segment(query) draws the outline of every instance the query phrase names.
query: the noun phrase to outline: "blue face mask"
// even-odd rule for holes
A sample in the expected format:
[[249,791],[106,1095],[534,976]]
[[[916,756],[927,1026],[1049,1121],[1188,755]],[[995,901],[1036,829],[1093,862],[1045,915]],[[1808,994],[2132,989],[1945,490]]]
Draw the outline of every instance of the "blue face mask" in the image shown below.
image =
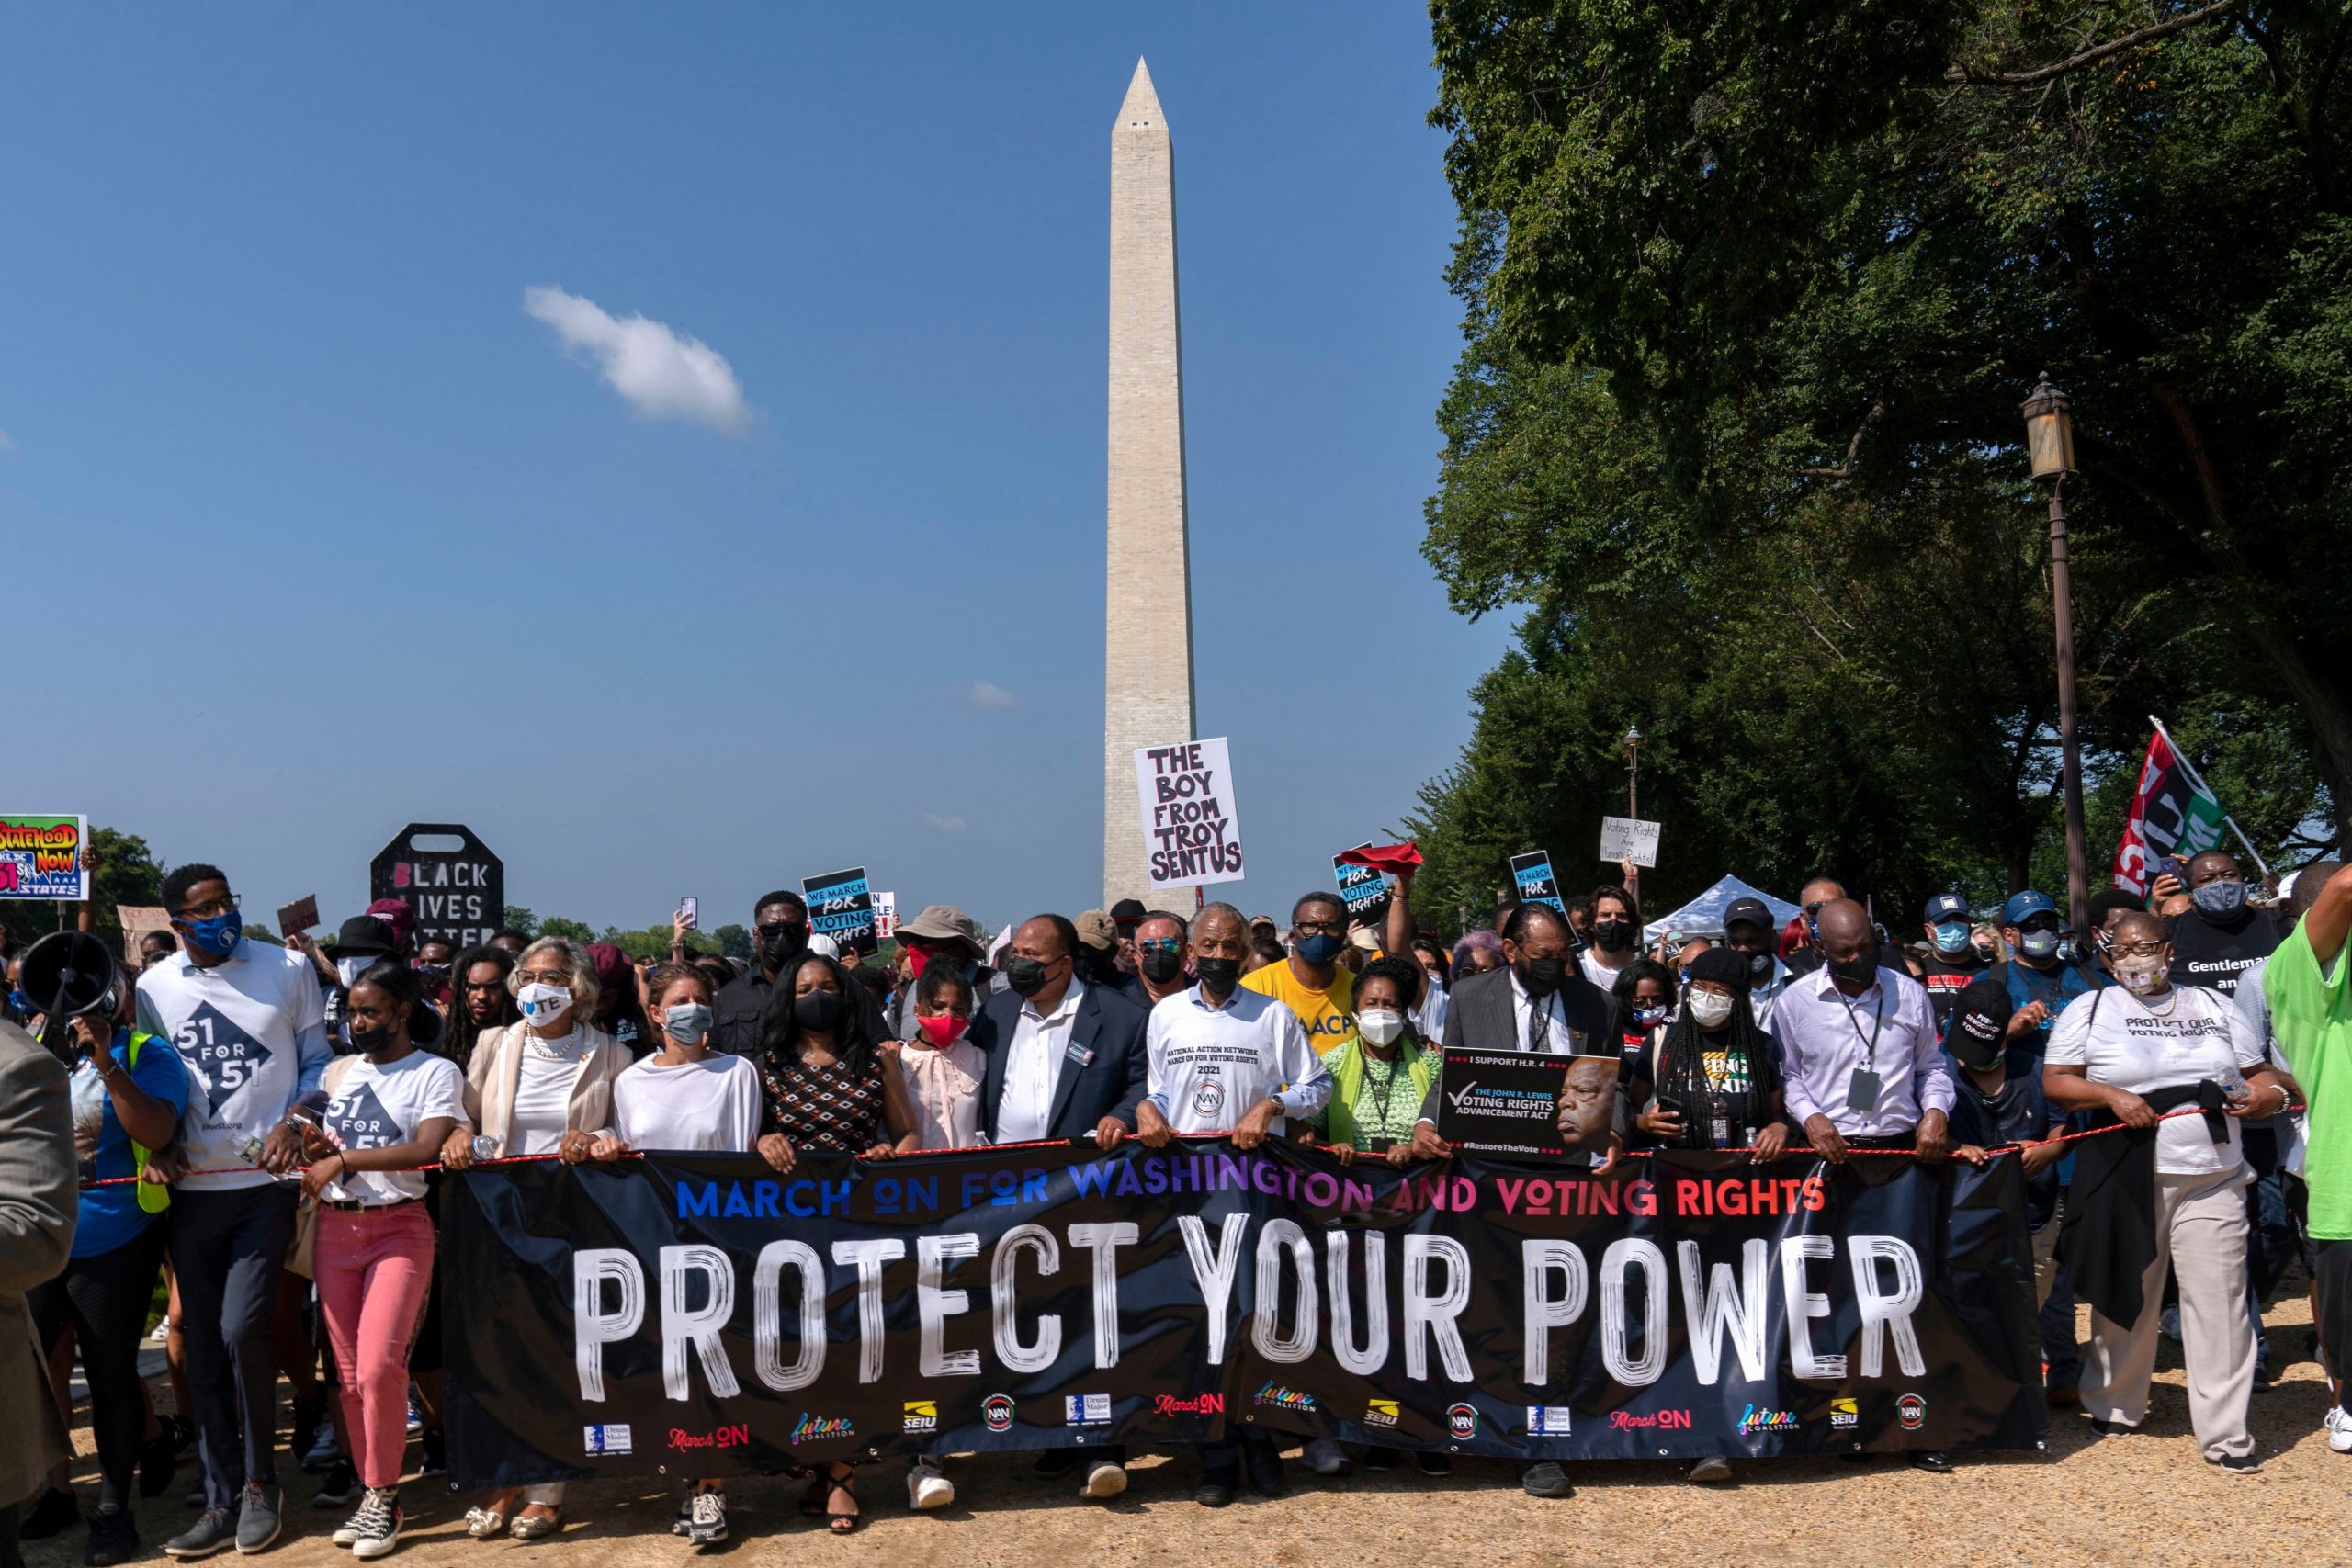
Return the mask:
[[1668,1010],[1662,1006],[1648,1008],[1634,1008],[1632,1015],[1637,1025],[1646,1028],[1654,1027],[1665,1021]]
[[19,989],[11,988],[8,994],[8,1004],[19,1018],[29,1018],[34,1010],[29,998]]
[[1318,966],[1334,961],[1345,945],[1342,938],[1323,932],[1316,932],[1301,939],[1296,945],[1297,955],[1308,964]]
[[2192,902],[2200,912],[2219,918],[2227,918],[2240,911],[2245,903],[2245,884],[2239,879],[2222,879],[2204,884],[2191,890]]
[[1955,920],[1939,923],[1935,927],[1935,944],[1939,952],[1950,956],[1957,956],[1969,951],[1972,940],[1972,929],[1967,922]]
[[232,908],[224,913],[202,919],[187,922],[189,944],[211,955],[224,957],[231,953],[242,935],[242,915]]

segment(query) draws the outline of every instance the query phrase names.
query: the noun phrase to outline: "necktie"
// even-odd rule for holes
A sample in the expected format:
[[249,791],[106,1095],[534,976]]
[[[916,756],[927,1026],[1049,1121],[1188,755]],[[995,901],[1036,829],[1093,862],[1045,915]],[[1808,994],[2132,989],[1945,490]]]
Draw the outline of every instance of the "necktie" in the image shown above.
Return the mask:
[[1548,1054],[1547,998],[1530,996],[1530,1008],[1524,1051],[1535,1054]]

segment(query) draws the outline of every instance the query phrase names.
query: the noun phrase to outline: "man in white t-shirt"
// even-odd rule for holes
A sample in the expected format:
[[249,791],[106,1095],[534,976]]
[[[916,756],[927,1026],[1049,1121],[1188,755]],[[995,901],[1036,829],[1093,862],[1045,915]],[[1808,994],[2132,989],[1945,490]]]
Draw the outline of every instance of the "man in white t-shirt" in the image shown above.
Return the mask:
[[[2134,910],[2114,921],[2108,962],[2119,984],[2075,998],[2057,1018],[2045,1056],[2044,1090],[2054,1107],[2110,1112],[2128,1126],[2154,1126],[2152,1258],[2140,1279],[2140,1310],[2134,1323],[2118,1324],[2095,1307],[2081,1389],[2082,1405],[2101,1437],[2131,1431],[2145,1417],[2165,1274],[2177,1278],[2188,1398],[2193,1430],[2206,1461],[2236,1474],[2259,1471],[2246,1416],[2256,1361],[2255,1335],[2246,1304],[2247,1217],[2242,1190],[2251,1176],[2241,1154],[2240,1115],[2278,1113],[2289,1096],[2267,1063],[2266,1044],[2228,997],[2213,989],[2170,984],[2172,946],[2160,919]],[[2230,1097],[2228,1116],[2162,1115],[2178,1100],[2194,1107],[2197,1085],[2220,1084]]]
[[[1148,1064],[1146,1097],[1136,1110],[1136,1138],[1148,1146],[1162,1147],[1174,1136],[1227,1133],[1238,1150],[1248,1150],[1283,1132],[1287,1118],[1309,1116],[1329,1100],[1332,1080],[1294,1011],[1281,1000],[1239,987],[1241,964],[1250,951],[1250,924],[1238,909],[1226,903],[1208,904],[1192,924],[1191,953],[1197,983],[1155,1006],[1145,1034]],[[1269,1437],[1253,1429],[1200,1449],[1204,1476],[1194,1495],[1204,1506],[1226,1506],[1238,1494],[1241,1461],[1246,1461],[1250,1484],[1264,1496],[1279,1495],[1283,1486],[1281,1456]]]
[[176,1145],[164,1156],[189,1174],[175,1179],[170,1250],[181,1299],[181,1326],[206,1494],[206,1510],[189,1529],[164,1545],[179,1560],[206,1556],[233,1544],[245,1554],[265,1550],[279,1536],[282,1504],[274,1461],[276,1359],[270,1331],[279,1274],[293,1231],[296,1189],[276,1176],[301,1163],[301,1142],[286,1122],[298,1097],[318,1088],[330,1056],[321,988],[309,961],[296,952],[246,940],[227,876],[214,866],[191,863],[164,877],[162,899],[183,946],[141,974],[136,999],[140,1029],[173,1042],[188,1071],[190,1094]]

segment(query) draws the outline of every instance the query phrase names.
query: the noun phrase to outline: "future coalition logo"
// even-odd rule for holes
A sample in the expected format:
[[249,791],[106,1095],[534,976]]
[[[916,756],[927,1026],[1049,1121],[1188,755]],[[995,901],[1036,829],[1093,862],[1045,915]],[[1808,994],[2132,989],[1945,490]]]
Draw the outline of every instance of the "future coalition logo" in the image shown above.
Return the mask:
[[1799,1419],[1793,1412],[1780,1410],[1761,1410],[1750,1404],[1738,1423],[1737,1429],[1741,1435],[1790,1432],[1799,1429]]
[[820,1417],[804,1411],[790,1431],[786,1441],[792,1445],[852,1438],[854,1434],[854,1423],[848,1418]]
[[1317,1408],[1316,1398],[1310,1393],[1295,1390],[1269,1380],[1258,1392],[1253,1401],[1254,1404],[1297,1412],[1312,1411]]

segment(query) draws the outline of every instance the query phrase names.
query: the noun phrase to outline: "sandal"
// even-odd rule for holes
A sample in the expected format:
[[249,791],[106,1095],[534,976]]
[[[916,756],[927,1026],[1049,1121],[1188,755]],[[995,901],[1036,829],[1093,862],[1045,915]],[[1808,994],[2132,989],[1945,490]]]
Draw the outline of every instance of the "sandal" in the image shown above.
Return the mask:
[[853,1477],[836,1479],[829,1476],[825,1477],[829,1484],[827,1521],[829,1531],[840,1537],[854,1532],[863,1523],[863,1513],[844,1515],[830,1512],[831,1493],[837,1493],[849,1496],[854,1504],[856,1500]]
[[[535,1516],[526,1512],[517,1515],[510,1528],[510,1534],[518,1540],[529,1541],[550,1536],[560,1530],[562,1523],[561,1508],[558,1506],[546,1516]],[[526,1506],[546,1506],[543,1503]]]

